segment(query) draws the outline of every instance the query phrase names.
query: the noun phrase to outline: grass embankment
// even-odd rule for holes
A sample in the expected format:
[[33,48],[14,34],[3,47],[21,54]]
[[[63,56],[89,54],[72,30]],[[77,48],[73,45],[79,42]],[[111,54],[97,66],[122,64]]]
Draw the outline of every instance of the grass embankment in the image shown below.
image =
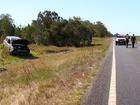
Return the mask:
[[107,38],[94,38],[93,43],[94,41],[94,46],[88,47],[79,48],[71,47],[60,47],[50,46],[46,47],[44,46],[30,45],[32,56],[24,58],[10,56],[6,54],[5,50],[1,51],[1,59],[0,63],[1,67],[3,67],[6,69],[0,71],[0,104],[3,105],[78,105],[82,96],[85,92],[93,79],[97,73],[102,60],[109,45],[111,41],[111,39]]

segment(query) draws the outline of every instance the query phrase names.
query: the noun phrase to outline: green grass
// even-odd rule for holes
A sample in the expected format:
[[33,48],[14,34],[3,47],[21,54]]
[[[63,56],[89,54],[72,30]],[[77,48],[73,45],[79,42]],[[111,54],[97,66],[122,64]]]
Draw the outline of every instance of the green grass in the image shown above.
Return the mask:
[[[4,66],[6,69],[6,71],[1,72],[0,77],[0,98],[1,96],[0,103],[3,105],[10,105],[14,103],[15,101],[19,101],[19,105],[34,105],[35,103],[38,105],[74,105],[78,105],[80,101],[81,98],[96,75],[100,66],[102,60],[105,55],[105,53],[110,44],[111,40],[112,39],[106,38],[94,38],[93,42],[94,46],[78,48],[72,47],[67,47],[45,46],[31,45],[29,46],[31,50],[32,56],[33,57],[25,57],[27,58],[22,57],[10,56],[7,52],[6,54],[6,50],[1,51],[1,56],[3,56],[5,62]],[[24,96],[23,98],[19,97],[21,94]],[[0,62],[1,66],[4,63]],[[15,96],[14,98],[12,97]],[[8,102],[9,104],[6,103]]]
[[0,49],[4,48],[3,47],[3,44],[0,44]]

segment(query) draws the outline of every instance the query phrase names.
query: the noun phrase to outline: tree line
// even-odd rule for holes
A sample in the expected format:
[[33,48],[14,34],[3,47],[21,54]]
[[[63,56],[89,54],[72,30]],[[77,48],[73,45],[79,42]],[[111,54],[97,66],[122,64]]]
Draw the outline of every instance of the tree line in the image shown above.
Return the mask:
[[67,19],[64,19],[60,16],[54,11],[46,11],[42,12],[39,12],[36,20],[33,20],[31,24],[29,24],[26,26],[25,27],[17,26],[14,23],[14,21],[9,14],[4,14],[0,15],[0,36],[1,42],[5,36],[9,36],[14,35],[24,38],[28,40],[32,43],[47,45],[66,46],[86,46],[91,45],[92,41],[92,39],[94,36],[99,37],[106,37],[111,36],[111,34],[107,29],[103,23],[99,21],[94,23],[91,22],[87,20],[83,20],[79,17],[75,17]]

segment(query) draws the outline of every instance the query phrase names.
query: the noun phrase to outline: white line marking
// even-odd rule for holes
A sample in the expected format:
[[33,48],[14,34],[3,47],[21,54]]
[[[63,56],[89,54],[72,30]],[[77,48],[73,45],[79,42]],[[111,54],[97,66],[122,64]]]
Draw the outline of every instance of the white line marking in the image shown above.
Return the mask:
[[115,43],[113,40],[113,51],[112,64],[111,78],[110,87],[109,96],[108,105],[116,105],[116,100],[117,102],[116,97],[116,64],[115,51]]

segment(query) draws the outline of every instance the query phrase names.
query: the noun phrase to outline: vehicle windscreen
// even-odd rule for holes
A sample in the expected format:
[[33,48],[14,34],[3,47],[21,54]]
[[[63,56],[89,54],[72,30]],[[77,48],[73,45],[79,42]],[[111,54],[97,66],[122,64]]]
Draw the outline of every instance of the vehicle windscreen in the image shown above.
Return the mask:
[[117,36],[117,38],[126,38],[123,36]]

